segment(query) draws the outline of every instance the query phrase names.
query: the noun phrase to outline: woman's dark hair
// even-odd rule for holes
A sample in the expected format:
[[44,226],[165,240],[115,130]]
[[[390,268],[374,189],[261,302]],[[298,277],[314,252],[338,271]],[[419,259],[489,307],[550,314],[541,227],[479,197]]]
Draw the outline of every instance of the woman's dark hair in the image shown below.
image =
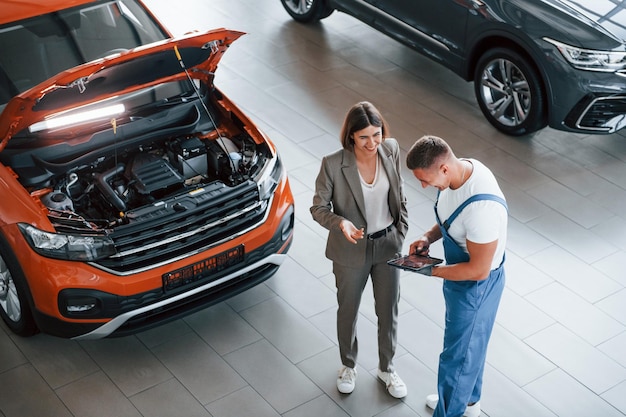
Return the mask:
[[381,114],[374,105],[366,101],[355,104],[346,114],[340,135],[340,139],[343,149],[353,150],[354,142],[352,138],[352,134],[357,131],[364,129],[370,126],[381,127],[383,140],[387,137],[389,132],[387,123],[386,122]]

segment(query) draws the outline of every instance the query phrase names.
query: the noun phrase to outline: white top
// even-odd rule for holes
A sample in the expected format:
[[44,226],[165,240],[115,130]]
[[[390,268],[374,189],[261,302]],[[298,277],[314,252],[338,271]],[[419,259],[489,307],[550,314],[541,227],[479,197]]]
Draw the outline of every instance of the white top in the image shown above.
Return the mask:
[[[492,269],[497,268],[502,261],[506,245],[507,235],[508,214],[506,208],[498,202],[489,200],[482,200],[468,204],[452,223],[448,231],[451,236],[467,254],[466,240],[481,244],[492,242],[498,240],[497,249],[492,262]],[[440,192],[437,209],[440,220],[445,221],[465,200],[473,195],[486,193],[496,195],[505,199],[494,175],[483,163],[473,159],[467,159],[474,167],[472,174],[464,184],[456,190],[446,189]]]
[[374,180],[370,185],[365,181],[359,172],[360,181],[365,203],[367,228],[366,233],[370,234],[386,228],[394,222],[390,212],[388,202],[388,196],[390,188],[389,180],[386,171],[380,168],[379,156],[377,157],[376,164],[376,171]]

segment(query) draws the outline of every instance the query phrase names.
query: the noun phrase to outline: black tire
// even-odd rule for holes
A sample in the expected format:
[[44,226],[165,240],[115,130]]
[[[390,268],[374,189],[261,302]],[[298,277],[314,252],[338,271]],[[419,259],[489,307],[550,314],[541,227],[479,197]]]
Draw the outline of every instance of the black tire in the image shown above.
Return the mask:
[[281,0],[282,5],[291,17],[296,21],[306,23],[315,22],[327,17],[332,13],[334,9],[328,6],[325,0]]
[[22,336],[31,336],[39,331],[33,317],[28,295],[28,291],[22,270],[14,255],[10,251],[10,247],[1,236],[0,239],[0,315],[9,328],[16,334]]
[[506,48],[495,48],[486,52],[479,60],[475,71],[474,82],[475,95],[481,110],[488,121],[498,130],[508,135],[515,136],[527,135],[545,127],[547,123],[546,101],[542,86],[542,82],[534,66],[525,58],[516,51]]

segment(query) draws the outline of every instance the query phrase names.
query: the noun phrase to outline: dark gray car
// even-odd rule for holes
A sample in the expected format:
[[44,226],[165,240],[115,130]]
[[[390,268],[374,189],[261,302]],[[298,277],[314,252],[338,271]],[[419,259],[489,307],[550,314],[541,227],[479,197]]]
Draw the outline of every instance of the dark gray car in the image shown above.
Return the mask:
[[626,3],[620,0],[286,0],[280,0],[288,13],[299,22],[313,22],[328,17],[335,9],[347,13],[442,64],[466,80],[474,82],[477,101],[487,120],[500,131],[515,136],[528,134],[547,126],[561,130],[584,133],[609,134],[626,127]]

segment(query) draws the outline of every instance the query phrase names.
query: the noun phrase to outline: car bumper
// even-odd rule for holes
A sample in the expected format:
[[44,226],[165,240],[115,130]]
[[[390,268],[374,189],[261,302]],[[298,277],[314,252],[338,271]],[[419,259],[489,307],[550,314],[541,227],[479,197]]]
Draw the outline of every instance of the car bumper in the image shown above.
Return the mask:
[[605,95],[601,95],[590,93],[578,102],[571,112],[566,117],[564,123],[568,128],[581,132],[597,134],[610,134],[626,127],[626,93]]
[[548,44],[546,51],[548,65],[544,69],[544,79],[549,80],[547,84],[547,92],[550,102],[549,125],[556,129],[589,134],[610,134],[626,127],[626,73],[599,72],[576,69],[566,62],[559,52]]
[[[129,335],[172,321],[227,299],[257,285],[271,277],[278,269],[284,260],[293,238],[294,210],[291,205],[282,218],[272,238],[263,245],[245,254],[243,261],[219,271],[189,282],[170,290],[162,286],[143,292],[125,295],[104,292],[94,288],[63,288],[58,291],[58,303],[60,311],[68,297],[79,297],[95,299],[99,302],[98,318],[87,317],[83,320],[53,316],[33,308],[34,318],[40,330],[46,333],[61,337],[82,340],[96,339]],[[104,320],[100,317],[110,317]]]
[[215,281],[190,290],[180,294],[122,314],[89,332],[72,338],[79,340],[99,339],[111,336],[123,336],[136,333],[179,318],[229,298],[257,285],[271,277],[286,258],[286,254],[273,254],[266,258],[234,273],[225,276]]

